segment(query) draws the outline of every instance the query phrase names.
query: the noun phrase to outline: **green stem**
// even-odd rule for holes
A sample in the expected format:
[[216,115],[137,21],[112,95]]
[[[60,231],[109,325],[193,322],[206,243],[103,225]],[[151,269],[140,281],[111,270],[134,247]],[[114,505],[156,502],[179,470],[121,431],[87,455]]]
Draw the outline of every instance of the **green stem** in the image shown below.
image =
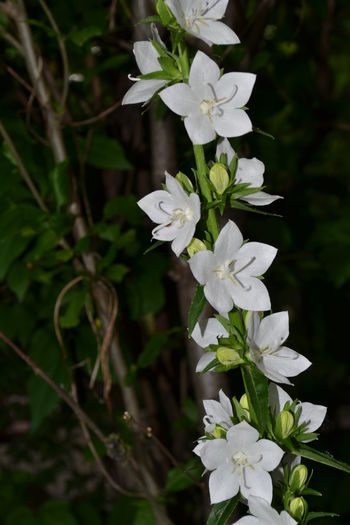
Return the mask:
[[[207,174],[207,167],[204,154],[204,150],[202,145],[193,145],[193,147],[196,163],[198,180],[201,192],[207,204],[213,201],[212,195],[210,187],[208,183]],[[215,242],[219,234],[219,229],[216,217],[215,209],[208,209],[207,227],[210,234],[211,234],[214,241]]]

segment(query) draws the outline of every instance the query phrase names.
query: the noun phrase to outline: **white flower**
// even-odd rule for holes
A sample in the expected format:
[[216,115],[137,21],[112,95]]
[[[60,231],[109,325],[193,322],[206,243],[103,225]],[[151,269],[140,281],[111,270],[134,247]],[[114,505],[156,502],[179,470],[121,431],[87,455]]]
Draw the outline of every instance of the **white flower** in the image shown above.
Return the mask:
[[233,414],[232,404],[221,388],[219,392],[219,401],[213,400],[203,400],[203,403],[206,414],[203,419],[203,421],[205,428],[205,433],[212,433],[214,430],[216,425],[220,425],[222,427],[227,430],[233,426],[232,420]]
[[189,265],[194,276],[200,284],[204,285],[204,293],[209,303],[220,313],[225,314],[231,310],[234,304],[238,307],[247,310],[254,310],[261,311],[270,309],[270,299],[266,287],[258,277],[266,272],[276,255],[277,251],[274,247],[263,243],[251,242],[244,244],[242,234],[234,222],[228,221],[215,242],[214,251],[204,250],[197,253],[189,260]]
[[212,472],[209,479],[209,487],[211,503],[217,503],[232,498],[240,491],[243,496],[248,498],[252,495],[262,497],[271,503],[272,497],[272,482],[269,472],[277,467],[284,453],[278,445],[269,440],[263,439],[259,440],[259,432],[244,421],[229,428],[225,439],[218,439],[208,440],[196,447],[195,451],[200,457],[205,467]]
[[154,191],[137,202],[139,207],[150,217],[152,221],[159,224],[152,232],[154,238],[158,240],[168,241],[172,241],[171,247],[178,257],[186,246],[190,243],[195,231],[196,225],[200,218],[200,200],[198,195],[194,193],[187,195],[181,185],[176,179],[166,172],[166,186],[168,191],[162,190]]
[[[228,337],[228,332],[219,321],[215,318],[200,320],[196,325],[192,333],[192,337],[194,340],[200,347],[205,348],[212,344],[218,344],[218,337]],[[217,353],[209,351],[204,354],[199,360],[196,368],[196,372],[202,372],[206,368],[209,363],[215,359]]]
[[177,20],[180,26],[189,33],[205,41],[208,45],[215,44],[224,45],[240,43],[238,36],[225,24],[218,21],[223,17],[227,7],[228,0],[164,0]]
[[252,516],[248,516],[244,517],[237,521],[236,525],[297,525],[297,523],[286,511],[282,511],[279,515],[275,509],[271,507],[269,503],[263,499],[259,497],[251,496],[248,501],[249,505],[249,509]]
[[289,335],[289,320],[288,311],[271,314],[262,320],[257,312],[253,312],[249,320],[248,329],[247,342],[250,348],[251,359],[265,376],[274,382],[290,384],[290,381],[286,378],[296,376],[305,370],[311,365],[310,361],[300,354],[289,348],[282,345]]
[[197,51],[190,70],[189,83],[178,83],[161,91],[160,96],[164,103],[177,114],[185,117],[184,124],[191,140],[195,144],[205,144],[215,139],[216,135],[227,137],[237,137],[252,131],[252,124],[246,113],[242,108],[248,102],[255,82],[256,76],[250,73],[232,73],[224,74],[220,79],[220,67],[205,54]]
[[[145,80],[134,78],[135,83],[126,93],[122,101],[122,105],[146,102],[151,99],[156,92],[168,82],[165,80],[151,79]],[[158,60],[159,54],[150,41],[140,41],[134,43],[133,50],[138,67],[143,75],[157,71],[161,71],[161,67]]]
[[[311,433],[316,431],[322,424],[325,418],[327,410],[327,407],[321,405],[317,405],[307,402],[298,402],[294,410],[295,413],[300,407],[301,411],[297,426],[301,426],[304,422],[306,425],[304,433]],[[273,411],[278,415],[282,410],[288,401],[291,405],[293,402],[292,398],[280,387],[272,383],[269,385],[269,397],[270,405]],[[311,440],[303,440],[303,442],[313,441]]]
[[[239,158],[237,161],[237,165],[235,177],[235,184],[245,183],[249,184],[253,188],[258,188],[262,186],[264,182],[264,178],[263,176],[265,169],[264,163],[256,158],[249,159],[243,158]],[[276,200],[284,197],[276,195],[271,195],[263,191],[257,191],[254,193],[240,197],[240,199],[256,206],[262,206],[270,204]],[[217,146],[216,157],[220,159],[221,154],[225,154],[227,161],[229,167],[235,154],[235,152],[227,139],[220,139]]]

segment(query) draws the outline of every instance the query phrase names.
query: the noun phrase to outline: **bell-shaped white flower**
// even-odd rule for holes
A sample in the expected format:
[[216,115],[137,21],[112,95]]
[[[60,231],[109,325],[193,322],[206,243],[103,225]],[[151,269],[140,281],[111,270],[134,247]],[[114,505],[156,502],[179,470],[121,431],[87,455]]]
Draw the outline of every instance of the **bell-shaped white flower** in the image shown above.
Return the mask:
[[206,414],[203,419],[205,433],[212,433],[214,430],[216,425],[220,425],[222,427],[227,430],[234,425],[232,422],[233,412],[232,405],[230,400],[221,389],[219,392],[219,401],[213,400],[203,400],[203,403]]
[[253,495],[264,498],[271,503],[272,497],[272,481],[269,472],[277,467],[284,453],[282,449],[272,441],[264,439],[259,440],[259,431],[244,421],[233,426],[227,431],[226,439],[215,439],[206,441],[195,448],[195,453],[200,456],[202,462],[207,469],[211,471],[209,481],[209,488],[211,503],[217,503],[232,498],[240,491],[242,495],[247,498]]
[[[306,424],[304,431],[304,433],[312,433],[319,429],[325,418],[327,410],[327,407],[321,405],[317,405],[307,402],[300,402],[296,404],[294,411],[295,413],[300,407],[301,411],[300,416],[298,421],[298,425]],[[269,387],[269,398],[270,406],[273,412],[278,415],[283,409],[288,401],[291,405],[293,402],[292,398],[279,386],[271,383]],[[313,441],[312,440],[304,440],[303,442]]]
[[223,45],[236,44],[240,42],[238,36],[225,24],[219,21],[224,15],[228,4],[228,0],[165,0],[165,2],[170,9],[180,25],[184,30],[198,38],[204,40],[208,45],[215,44]]
[[252,516],[246,516],[240,519],[236,523],[236,525],[297,525],[297,523],[286,511],[282,511],[279,515],[275,509],[270,506],[269,502],[259,497],[251,496],[248,501],[249,505],[249,509]]
[[308,368],[312,364],[309,360],[300,354],[289,348],[282,345],[289,335],[289,320],[288,311],[270,314],[262,320],[257,312],[253,312],[249,320],[248,327],[247,342],[249,346],[251,359],[264,375],[271,380],[278,383],[291,384],[287,378],[296,376]]
[[[237,165],[235,177],[235,184],[245,183],[249,184],[252,188],[258,188],[264,185],[264,178],[263,176],[265,169],[264,163],[256,158],[249,159],[245,158],[239,158],[237,161]],[[276,200],[284,197],[276,195],[271,195],[263,191],[257,191],[254,193],[239,198],[242,200],[256,206],[262,206],[270,204]],[[225,153],[228,167],[230,165],[235,154],[236,153],[227,139],[219,139],[216,151],[216,156],[219,160],[221,155]]]
[[[122,105],[146,102],[151,99],[153,95],[167,83],[167,80],[151,79],[145,80],[137,78],[132,78],[136,82],[126,93],[122,101]],[[140,41],[134,43],[133,50],[137,64],[142,75],[144,75],[162,70],[158,60],[159,54],[150,41]]]
[[220,232],[214,246],[214,251],[204,250],[197,253],[189,260],[189,265],[194,276],[200,284],[204,285],[204,293],[209,303],[220,313],[225,314],[231,310],[234,304],[238,307],[247,310],[255,310],[260,311],[269,310],[271,305],[269,295],[265,286],[258,277],[264,274],[271,264],[277,253],[277,249],[269,245],[257,242],[250,242],[243,244],[242,234],[234,222],[229,221]]
[[[208,319],[204,319],[198,322],[195,327],[192,333],[192,337],[194,340],[200,347],[205,348],[212,344],[218,344],[218,338],[221,337],[223,338],[229,335],[227,331],[219,321],[215,318]],[[216,356],[216,353],[209,351],[204,354],[199,360],[196,368],[196,372],[202,372]]]
[[160,96],[164,103],[177,114],[184,117],[184,123],[189,136],[193,144],[205,144],[215,139],[216,135],[224,137],[237,137],[252,131],[252,124],[246,112],[242,109],[249,100],[255,81],[256,75],[249,73],[227,73],[220,77],[220,68],[215,62],[202,52],[198,50],[191,66],[189,77],[189,83],[178,83],[161,91]]
[[137,202],[139,207],[150,217],[152,221],[159,224],[152,232],[153,238],[158,240],[167,241],[172,241],[171,247],[178,257],[190,242],[194,234],[196,226],[200,218],[200,200],[198,195],[194,193],[187,195],[181,185],[176,179],[166,172],[166,186],[168,191],[162,190],[155,191],[147,195]]

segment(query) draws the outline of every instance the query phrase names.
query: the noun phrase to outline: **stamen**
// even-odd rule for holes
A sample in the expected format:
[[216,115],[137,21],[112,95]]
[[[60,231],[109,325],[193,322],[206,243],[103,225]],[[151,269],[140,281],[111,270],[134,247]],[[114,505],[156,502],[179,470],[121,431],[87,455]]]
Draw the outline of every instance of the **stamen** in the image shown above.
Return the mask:
[[256,257],[252,257],[250,261],[236,272],[234,272],[234,274],[235,276],[242,271],[251,265],[256,259]]
[[136,82],[141,80],[140,78],[136,77],[134,77],[130,74],[128,74],[128,79]]

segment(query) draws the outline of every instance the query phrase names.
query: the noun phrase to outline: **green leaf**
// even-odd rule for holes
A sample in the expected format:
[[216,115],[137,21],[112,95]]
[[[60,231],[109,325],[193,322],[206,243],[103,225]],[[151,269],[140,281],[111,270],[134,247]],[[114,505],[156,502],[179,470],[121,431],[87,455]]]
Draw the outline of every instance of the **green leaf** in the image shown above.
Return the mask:
[[19,301],[21,302],[25,295],[30,283],[30,272],[22,261],[16,261],[12,267],[9,273],[7,280],[8,285],[10,289],[16,294]]
[[166,27],[174,18],[171,12],[165,3],[164,0],[157,0],[156,5],[156,9],[161,19],[162,22]]
[[137,511],[133,521],[131,525],[156,525],[156,521],[153,513],[152,508],[149,502],[145,500],[140,500],[135,503]]
[[69,302],[68,307],[65,313],[60,318],[60,323],[61,327],[66,328],[73,328],[78,325],[80,320],[80,316],[85,304],[86,298],[86,291],[85,286],[83,290],[76,290],[72,291],[69,295]]
[[236,497],[230,500],[226,501],[213,505],[212,509],[210,514],[206,525],[226,525],[232,514],[238,504],[240,499],[240,495],[237,495]]
[[164,241],[158,240],[157,240],[142,254],[145,255],[151,252],[163,244],[164,244]]
[[113,217],[121,217],[125,219],[132,225],[136,226],[140,224],[143,218],[143,214],[141,210],[137,204],[138,198],[132,194],[127,195],[118,196],[111,199],[107,202],[104,208],[104,218],[109,219]]
[[68,35],[68,38],[75,44],[80,47],[81,47],[87,42],[93,38],[100,36],[102,36],[103,32],[102,32],[101,28],[100,28],[96,26],[88,26],[81,30],[76,31],[72,32]]
[[339,517],[339,514],[326,512],[310,512],[307,516],[305,523],[307,523],[312,520],[315,519],[325,517]]
[[206,299],[204,293],[203,286],[197,284],[197,288],[189,310],[188,317],[188,337],[191,337],[191,335],[200,315],[202,312],[206,303]]
[[300,455],[300,456],[311,460],[334,468],[348,473],[350,474],[350,466],[344,462],[334,459],[332,455],[316,450],[312,448],[307,445],[303,445],[295,448],[291,451],[295,454]]
[[21,506],[9,512],[5,520],[5,525],[39,525],[37,520],[34,517],[32,512],[29,507]]
[[247,394],[251,419],[257,426],[261,434],[264,432],[267,426],[269,416],[268,391],[268,380],[261,372],[254,367],[250,366],[247,366],[241,369],[246,392]]
[[119,283],[123,280],[124,276],[130,271],[130,268],[129,268],[123,264],[116,264],[108,268],[106,272],[106,277],[114,282]]
[[40,517],[40,523],[43,525],[79,525],[71,512],[67,503],[63,501],[48,501],[41,506],[39,515]]
[[[143,75],[139,75],[139,78],[143,80],[152,80],[150,79],[165,80],[170,81],[174,79],[174,77],[175,76],[162,70],[160,71],[156,71],[148,73]],[[178,72],[175,78],[179,76]]]
[[65,160],[54,167],[50,175],[52,181],[56,202],[57,210],[68,203],[69,199],[69,187],[67,173],[68,166],[68,162],[69,161]]
[[231,208],[235,208],[241,210],[258,214],[268,216],[279,217],[283,217],[279,214],[277,214],[266,212],[261,211],[248,205],[238,201],[233,198],[234,199],[230,199],[230,204]]
[[253,127],[254,132],[255,132],[262,135],[267,137],[273,140],[275,140],[275,137],[271,134],[262,130],[261,129],[257,127]]
[[31,239],[24,237],[20,237],[11,237],[0,240],[0,279],[4,278],[12,262],[18,258],[24,251],[29,243]]
[[143,19],[142,19],[136,23],[136,26],[143,24],[150,23],[160,23],[161,21],[161,20],[160,16],[156,15],[151,15],[153,16],[149,16]]
[[172,335],[181,329],[174,328],[165,332],[154,335],[147,343],[144,349],[140,354],[137,362],[139,366],[143,368],[147,367],[155,361],[158,357],[161,351],[165,346],[169,346],[173,341]]
[[[132,166],[126,157],[123,149],[120,143],[115,139],[113,139],[101,133],[94,135],[88,152],[87,163],[92,166],[99,169],[116,170],[131,170]],[[82,143],[82,149],[85,149],[83,141]]]
[[182,469],[178,467],[174,467],[169,471],[166,483],[166,492],[178,492],[186,489],[195,483],[189,477],[184,474],[184,471],[190,474],[195,479],[199,481],[201,477],[201,473],[202,469],[200,462],[195,458],[191,458],[183,467]]

